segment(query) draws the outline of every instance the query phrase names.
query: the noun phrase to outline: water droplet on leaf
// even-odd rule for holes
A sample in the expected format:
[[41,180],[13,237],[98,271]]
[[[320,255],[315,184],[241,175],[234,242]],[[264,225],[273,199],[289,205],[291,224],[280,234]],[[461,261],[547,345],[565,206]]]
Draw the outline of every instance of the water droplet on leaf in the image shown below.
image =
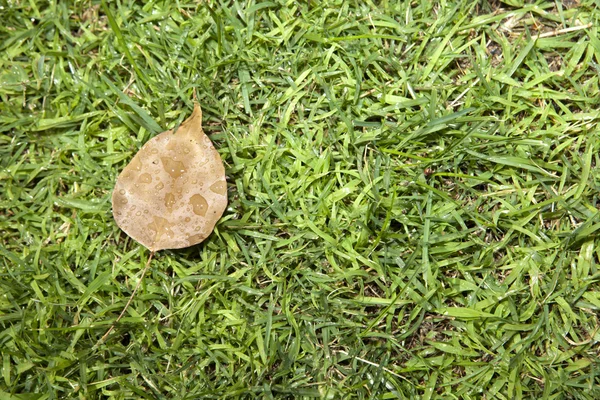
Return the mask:
[[148,173],[142,173],[139,178],[139,182],[143,183],[144,184],[150,183],[152,182],[152,178],[150,174]]
[[190,199],[190,203],[193,207],[193,211],[196,215],[205,216],[206,213],[208,209],[208,203],[205,198],[201,195],[199,194],[194,194]]
[[176,201],[175,197],[172,192],[171,194],[170,192],[165,194],[164,203],[166,208],[170,210],[171,210]]
[[161,157],[161,162],[162,160],[163,167],[168,174],[174,179],[180,178],[182,174],[186,172],[185,165],[182,161],[176,161],[175,158]]
[[215,193],[221,195],[225,195],[226,193],[226,185],[225,181],[219,181],[210,186],[210,190]]

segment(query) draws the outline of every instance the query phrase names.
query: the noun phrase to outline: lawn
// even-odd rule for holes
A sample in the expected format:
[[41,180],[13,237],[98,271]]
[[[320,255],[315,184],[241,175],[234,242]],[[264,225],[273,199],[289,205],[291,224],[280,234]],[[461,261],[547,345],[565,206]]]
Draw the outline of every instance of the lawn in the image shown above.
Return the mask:
[[[522,1],[253,1],[44,1],[0,0],[0,399],[394,398],[507,399],[600,399],[600,183],[599,86],[600,68],[599,11],[592,0]],[[99,340],[116,321],[139,281],[150,252],[119,229],[112,216],[111,195],[118,175],[144,143],[160,132],[177,127],[194,109],[194,91],[203,110],[203,126],[225,163],[229,203],[213,234],[199,246],[157,252],[129,308],[105,341]]]

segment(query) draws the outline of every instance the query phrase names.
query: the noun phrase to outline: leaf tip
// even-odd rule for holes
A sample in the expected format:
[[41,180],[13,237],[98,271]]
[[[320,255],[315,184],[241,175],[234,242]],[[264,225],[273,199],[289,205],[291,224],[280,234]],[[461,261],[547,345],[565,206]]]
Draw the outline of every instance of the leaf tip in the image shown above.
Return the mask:
[[196,117],[201,124],[202,121],[202,111],[200,106],[199,103],[195,102],[194,105],[194,109],[191,117],[189,118],[192,119],[196,119]]

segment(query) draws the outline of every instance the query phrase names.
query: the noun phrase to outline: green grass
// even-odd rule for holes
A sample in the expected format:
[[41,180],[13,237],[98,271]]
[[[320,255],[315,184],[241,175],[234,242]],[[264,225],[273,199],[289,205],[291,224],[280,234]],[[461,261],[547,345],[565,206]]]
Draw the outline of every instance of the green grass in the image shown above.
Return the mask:
[[[0,339],[1,357],[0,398],[82,399],[311,398],[600,399],[600,210],[599,134],[600,12],[591,0],[524,3],[520,1],[330,1],[134,2],[42,2],[0,1]],[[117,176],[139,148],[156,133],[174,127],[191,114],[194,89],[203,108],[205,129],[226,162],[230,203],[214,234],[198,247],[158,253],[131,307],[105,343],[95,346],[120,313],[137,282],[149,252],[126,236],[112,220],[110,195]]]

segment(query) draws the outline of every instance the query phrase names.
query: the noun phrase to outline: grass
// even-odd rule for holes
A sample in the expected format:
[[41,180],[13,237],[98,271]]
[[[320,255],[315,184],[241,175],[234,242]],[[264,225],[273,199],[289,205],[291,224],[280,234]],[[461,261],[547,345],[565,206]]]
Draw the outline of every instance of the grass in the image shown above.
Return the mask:
[[[0,304],[1,396],[8,399],[382,398],[591,399],[600,398],[600,245],[599,99],[600,45],[598,29],[600,14],[593,1],[412,1],[215,1],[30,2],[14,0],[1,2],[0,55]],[[149,252],[120,231],[112,219],[110,197],[117,175],[148,138],[183,121],[191,112],[194,89],[203,108],[205,129],[226,162],[230,203],[214,234],[198,247],[158,253],[131,307],[104,344],[96,344],[116,319],[138,281]]]

